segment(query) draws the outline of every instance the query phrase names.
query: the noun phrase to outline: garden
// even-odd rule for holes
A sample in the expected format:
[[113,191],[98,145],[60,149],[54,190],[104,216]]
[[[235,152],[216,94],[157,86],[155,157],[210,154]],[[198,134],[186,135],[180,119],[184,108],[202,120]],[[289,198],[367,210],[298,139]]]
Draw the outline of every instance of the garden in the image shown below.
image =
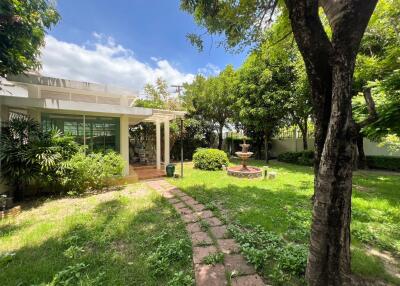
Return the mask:
[[[240,243],[241,249],[247,258],[267,280],[273,282],[273,285],[296,285],[303,284],[308,252],[314,183],[313,167],[291,164],[274,160],[269,163],[267,170],[277,172],[276,179],[244,179],[228,176],[226,170],[213,171],[218,161],[213,154],[208,157],[214,163],[206,165],[197,162],[185,164],[184,179],[171,179],[170,181],[186,193],[205,205],[221,218],[227,221],[232,236]],[[400,210],[398,186],[400,179],[399,173],[380,171],[359,171],[354,173],[352,204],[351,243],[352,271],[355,276],[368,285],[376,285],[381,282],[400,286],[400,258],[400,231],[398,222]],[[266,162],[251,159],[250,164],[262,168]],[[240,164],[239,160],[233,160],[232,164]],[[220,160],[219,167],[226,162]],[[193,168],[198,165],[202,168]]]
[[[153,182],[123,183],[128,164],[118,152],[117,140],[103,149],[89,148],[86,142],[86,114],[74,133],[83,127],[82,137],[54,129],[48,130],[29,115],[44,112],[47,101],[53,109],[71,108],[71,97],[81,97],[80,105],[94,103],[85,113],[96,115],[100,95],[93,102],[71,91],[48,98],[37,97],[28,99],[36,102],[32,111],[2,89],[14,85],[7,77],[37,70],[41,67],[40,51],[46,43],[46,34],[61,18],[51,0],[26,1],[6,0],[0,4],[0,109],[1,123],[0,146],[1,180],[8,188],[0,193],[0,285],[136,285],[199,286],[202,278],[211,279],[218,274],[230,285],[235,286],[241,276],[251,276],[263,285],[400,285],[400,92],[400,0],[294,1],[224,1],[180,0],[180,9],[193,17],[202,32],[186,34],[187,41],[202,52],[208,43],[204,36],[215,36],[219,46],[230,52],[247,51],[240,66],[230,64],[209,74],[199,71],[186,82],[169,82],[155,73],[136,98],[112,98],[115,106],[111,109],[130,130],[125,140],[136,136],[137,158],[146,153],[160,155],[161,144],[153,144],[154,131],[160,136],[160,118],[156,118],[156,127],[146,121],[138,121],[133,111],[184,113],[185,118],[164,125],[164,162],[184,160],[183,173]],[[223,253],[215,236],[210,235],[211,227],[228,228],[218,239],[228,239],[238,250],[232,254],[244,261],[250,272],[230,271],[226,259],[231,253]],[[102,34],[92,33],[99,40],[106,40],[108,46],[94,45],[96,51],[118,62],[124,54],[131,63],[136,55]],[[199,259],[195,247],[208,247],[218,251]],[[117,139],[118,128],[103,130],[97,136],[104,139],[107,132]],[[152,57],[160,69],[169,62]],[[177,94],[172,96],[171,87],[177,88]]]

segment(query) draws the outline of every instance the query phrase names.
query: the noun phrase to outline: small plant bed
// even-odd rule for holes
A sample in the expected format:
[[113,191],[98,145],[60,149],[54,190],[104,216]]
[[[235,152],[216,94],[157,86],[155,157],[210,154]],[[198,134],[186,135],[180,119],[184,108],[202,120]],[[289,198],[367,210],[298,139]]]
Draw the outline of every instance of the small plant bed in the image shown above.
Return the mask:
[[186,286],[193,285],[193,277],[191,245],[184,226],[179,217],[170,205],[160,195],[143,184],[135,184],[118,191],[113,191],[76,198],[49,199],[30,203],[23,206],[24,211],[17,218],[0,221],[0,285],[179,285]]
[[[185,167],[183,180],[169,179],[170,182],[178,186],[180,190],[205,206],[209,206],[215,216],[226,221],[231,235],[239,244],[241,252],[263,277],[273,285],[305,285],[304,276],[308,251],[308,245],[312,208],[311,197],[313,193],[313,167],[295,165],[271,160],[268,169],[279,173],[275,180],[266,180],[262,179],[246,180],[230,177],[223,171],[208,171],[196,169],[188,164]],[[400,265],[400,231],[398,222],[400,218],[400,193],[398,189],[400,182],[400,176],[366,171],[354,172],[353,186],[351,234],[352,270],[354,277],[363,285],[373,285],[380,284],[400,285],[399,273]],[[260,167],[266,164],[261,161],[251,160],[249,164]],[[238,165],[240,161],[232,162]]]

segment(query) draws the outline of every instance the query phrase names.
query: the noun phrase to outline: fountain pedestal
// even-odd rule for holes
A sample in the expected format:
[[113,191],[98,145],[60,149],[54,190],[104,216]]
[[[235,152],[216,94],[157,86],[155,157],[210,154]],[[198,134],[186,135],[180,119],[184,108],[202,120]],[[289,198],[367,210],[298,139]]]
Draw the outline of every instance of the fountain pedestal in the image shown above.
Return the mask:
[[244,178],[254,178],[261,177],[262,175],[262,170],[259,168],[251,166],[248,166],[247,163],[248,159],[253,155],[253,152],[249,152],[248,150],[250,145],[246,143],[245,139],[243,143],[239,145],[242,147],[242,151],[235,152],[235,153],[241,160],[241,166],[228,167],[227,171],[228,175]]

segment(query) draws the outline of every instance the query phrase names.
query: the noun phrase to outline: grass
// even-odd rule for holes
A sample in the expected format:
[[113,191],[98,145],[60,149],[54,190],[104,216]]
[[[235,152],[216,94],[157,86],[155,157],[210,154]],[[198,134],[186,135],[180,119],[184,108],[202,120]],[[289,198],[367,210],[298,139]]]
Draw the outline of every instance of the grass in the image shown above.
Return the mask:
[[[229,221],[240,226],[243,230],[241,234],[236,234],[236,238],[244,242],[248,256],[263,275],[278,284],[289,285],[303,284],[302,279],[298,280],[293,273],[297,273],[305,267],[305,261],[301,253],[296,257],[281,255],[272,265],[268,264],[272,259],[267,257],[275,257],[275,252],[264,246],[257,248],[257,241],[265,241],[265,245],[271,242],[271,237],[280,236],[287,246],[279,245],[280,249],[289,249],[293,246],[307,247],[311,220],[311,197],[313,193],[313,171],[311,167],[300,166],[273,161],[268,165],[278,174],[276,179],[272,180],[255,179],[251,180],[243,179],[227,176],[225,171],[205,171],[193,169],[191,164],[185,165],[184,179],[171,179],[171,182],[196,199],[206,205],[220,205],[228,211]],[[375,281],[380,280],[400,286],[400,279],[395,277],[385,269],[383,261],[376,256],[372,256],[368,250],[372,248],[389,254],[394,257],[400,257],[400,179],[399,175],[365,171],[355,173],[353,183],[354,187],[352,202],[352,272],[364,279]],[[282,267],[288,261],[299,264],[299,269],[289,269]],[[263,167],[263,162],[254,160],[250,164]]]
[[191,261],[191,247],[184,225],[175,211],[157,192],[150,190],[143,184],[130,185],[121,191],[116,191],[76,198],[49,199],[26,205],[22,214],[15,219],[0,221],[0,285],[174,285],[193,285],[193,273]]

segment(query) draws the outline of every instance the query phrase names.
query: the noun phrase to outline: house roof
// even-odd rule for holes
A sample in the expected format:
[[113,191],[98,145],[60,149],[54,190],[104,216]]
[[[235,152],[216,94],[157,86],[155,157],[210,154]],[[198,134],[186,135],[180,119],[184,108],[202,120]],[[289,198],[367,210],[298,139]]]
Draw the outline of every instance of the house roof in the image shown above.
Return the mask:
[[21,108],[30,108],[44,110],[50,110],[64,112],[92,114],[115,116],[125,115],[130,117],[131,125],[143,121],[161,121],[172,120],[178,118],[183,118],[186,112],[155,109],[131,106],[134,101],[137,97],[137,93],[124,89],[107,85],[42,76],[37,74],[30,73],[26,75],[12,76],[8,76],[6,80],[0,81],[1,85],[0,94],[0,103]]

